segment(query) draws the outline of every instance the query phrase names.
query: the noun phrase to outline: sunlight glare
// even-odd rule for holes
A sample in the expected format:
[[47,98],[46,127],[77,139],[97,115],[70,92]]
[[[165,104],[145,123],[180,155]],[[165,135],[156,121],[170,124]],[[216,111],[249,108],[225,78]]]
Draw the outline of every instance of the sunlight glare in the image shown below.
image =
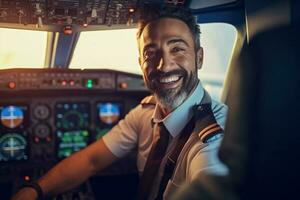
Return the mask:
[[46,48],[47,32],[35,31],[23,30],[0,28],[0,69],[13,68],[44,68],[44,63]]

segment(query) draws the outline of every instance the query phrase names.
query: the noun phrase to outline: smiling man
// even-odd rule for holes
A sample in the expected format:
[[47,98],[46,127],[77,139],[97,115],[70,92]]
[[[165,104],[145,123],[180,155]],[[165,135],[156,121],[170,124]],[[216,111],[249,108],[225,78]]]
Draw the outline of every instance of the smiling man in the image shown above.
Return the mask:
[[146,85],[154,95],[147,97],[122,120],[107,134],[102,138],[86,148],[67,158],[61,162],[36,182],[24,188],[15,195],[13,199],[33,199],[47,195],[54,195],[65,191],[78,185],[97,172],[109,165],[116,160],[123,157],[131,151],[137,148],[137,167],[141,176],[138,199],[143,200],[168,199],[182,185],[198,178],[201,173],[226,173],[226,169],[218,159],[217,154],[221,139],[225,121],[227,109],[225,105],[211,99],[202,86],[198,76],[198,69],[202,67],[203,57],[203,50],[200,46],[199,36],[200,30],[191,12],[181,7],[172,6],[158,7],[153,6],[145,9],[139,19],[139,27],[137,35],[140,56],[139,61]]
[[140,32],[139,40],[140,52],[140,64],[143,71],[145,81],[147,86],[154,94],[162,108],[168,113],[177,107],[183,102],[196,86],[198,82],[197,69],[201,69],[203,55],[203,51],[201,47],[194,44],[193,36],[188,27],[184,22],[178,19],[170,18],[163,18],[147,24]]

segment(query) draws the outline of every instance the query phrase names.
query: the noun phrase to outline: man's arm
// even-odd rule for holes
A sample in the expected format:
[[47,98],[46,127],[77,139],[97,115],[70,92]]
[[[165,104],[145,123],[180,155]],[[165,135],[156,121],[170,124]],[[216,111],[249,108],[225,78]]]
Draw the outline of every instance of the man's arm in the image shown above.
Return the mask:
[[[190,182],[195,179],[196,179],[202,174],[207,174],[224,175],[228,173],[228,170],[226,166],[219,160],[218,153],[219,148],[222,138],[219,138],[215,140],[210,142],[209,142],[207,146],[203,148],[200,149],[191,159],[188,166],[188,175],[187,179],[189,183]],[[200,147],[199,145],[198,148]]]
[[[105,144],[102,139],[100,139],[86,148],[65,159],[59,163],[54,167],[51,170],[38,180],[38,184],[41,186],[42,190],[45,195],[55,195],[66,191],[77,186],[86,180],[91,176],[98,171],[103,169],[115,161],[118,158],[112,154]],[[29,187],[25,187],[12,197],[12,200],[28,200],[37,198],[37,194],[35,190]]]

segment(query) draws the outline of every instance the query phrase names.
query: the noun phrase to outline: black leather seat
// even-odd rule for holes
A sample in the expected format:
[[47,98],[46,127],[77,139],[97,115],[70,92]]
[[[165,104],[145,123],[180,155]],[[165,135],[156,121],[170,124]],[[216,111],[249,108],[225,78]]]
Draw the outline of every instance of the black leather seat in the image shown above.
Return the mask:
[[229,175],[225,177],[219,176],[205,175],[178,193],[175,199],[260,199],[298,199],[297,195],[300,190],[300,87],[300,27],[287,26],[267,31],[256,36],[242,49],[238,65],[238,69],[232,82],[228,98],[229,114],[224,138],[219,153],[220,158],[229,168]]
[[220,153],[221,158],[231,167],[231,176],[238,196],[242,199],[285,199],[294,198],[300,188],[300,114],[300,26],[287,26],[267,31],[267,32],[257,35],[242,52],[241,57],[239,77],[234,88],[230,93],[228,102],[231,110],[229,116],[227,129]]

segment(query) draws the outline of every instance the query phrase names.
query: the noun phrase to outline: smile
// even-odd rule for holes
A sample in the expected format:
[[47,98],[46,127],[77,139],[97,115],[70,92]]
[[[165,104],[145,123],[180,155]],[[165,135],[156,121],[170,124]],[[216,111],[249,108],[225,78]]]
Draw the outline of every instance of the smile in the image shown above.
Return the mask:
[[181,77],[182,76],[176,75],[171,75],[173,76],[164,77],[160,78],[159,81],[161,83],[170,83],[178,81]]
[[157,79],[158,84],[159,84],[161,89],[172,89],[178,87],[180,84],[183,76],[181,75],[175,74],[177,75],[173,75],[161,77]]

